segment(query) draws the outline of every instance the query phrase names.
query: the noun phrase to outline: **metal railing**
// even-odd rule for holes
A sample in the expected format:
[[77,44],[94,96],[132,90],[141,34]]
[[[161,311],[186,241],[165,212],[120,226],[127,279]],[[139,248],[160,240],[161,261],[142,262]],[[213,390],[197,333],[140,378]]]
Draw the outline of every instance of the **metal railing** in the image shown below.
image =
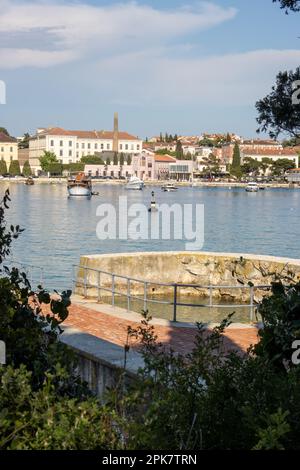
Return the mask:
[[39,266],[26,263],[14,260],[15,259],[7,259],[3,264],[9,268],[16,267],[25,273],[27,278],[30,283],[31,287],[36,287],[39,285],[43,285],[44,281],[44,273],[43,269]]
[[[258,290],[271,290],[271,285],[257,285],[225,286],[192,284],[170,283],[155,282],[148,280],[143,280],[102,270],[79,265],[73,265],[74,268],[83,270],[83,277],[82,281],[77,275],[73,282],[76,287],[83,287],[83,295],[86,299],[88,294],[88,289],[97,289],[97,301],[101,302],[101,292],[111,293],[111,305],[115,306],[116,296],[127,297],[127,311],[131,311],[131,300],[137,300],[142,302],[144,311],[148,311],[148,304],[155,304],[168,305],[173,307],[173,322],[177,322],[177,317],[178,307],[230,309],[242,309],[249,308],[249,319],[252,324],[254,320],[255,310],[257,303],[255,300],[255,292]],[[235,290],[237,289],[245,289],[249,291],[249,296],[250,302],[242,304],[214,304],[213,290]],[[180,302],[178,299],[180,289],[194,289],[208,291],[209,303],[203,304]],[[167,301],[149,298],[147,289],[151,286],[157,286],[171,288],[171,296],[172,300]],[[139,296],[131,292],[132,283],[143,284],[143,297]],[[126,287],[126,292],[116,289],[116,279],[124,280],[124,287]],[[111,288],[106,285],[101,285],[102,276],[108,276],[111,280]],[[96,283],[91,283],[88,277],[88,272],[96,273]]]

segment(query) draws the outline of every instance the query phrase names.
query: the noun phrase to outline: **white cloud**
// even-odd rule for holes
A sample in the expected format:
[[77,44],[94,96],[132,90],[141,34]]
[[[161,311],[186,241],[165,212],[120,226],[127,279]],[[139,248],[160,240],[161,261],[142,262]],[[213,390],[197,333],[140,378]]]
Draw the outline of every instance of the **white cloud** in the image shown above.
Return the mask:
[[4,48],[0,48],[0,62],[1,66],[0,68],[4,68],[3,66],[5,63],[5,68],[10,69],[14,69],[24,67],[36,67],[43,68],[51,66],[59,65],[73,60],[76,58],[76,54],[71,51],[45,51],[26,49]]
[[[108,77],[121,75],[123,85],[121,89],[117,87],[111,88],[114,100],[121,101],[125,95],[128,102],[132,101],[151,106],[151,104],[170,105],[198,105],[201,114],[201,106],[213,105],[222,106],[233,105],[244,106],[251,105],[269,91],[279,70],[292,69],[300,65],[300,50],[257,50],[249,52],[202,58],[181,58],[171,59],[165,56],[163,51],[152,51],[151,55],[140,53],[115,57],[100,62],[99,69],[103,69]],[[109,90],[109,80],[104,84]]]
[[[0,34],[6,34],[6,44],[10,36],[14,41],[15,50],[15,39],[17,34],[19,39],[23,37],[27,45],[30,40],[30,34],[35,39],[37,30],[47,35],[50,49],[56,52],[64,52],[68,61],[70,57],[70,51],[76,51],[75,57],[84,57],[88,54],[95,54],[99,57],[115,53],[120,50],[125,52],[146,49],[155,45],[167,44],[174,40],[190,33],[202,31],[234,18],[237,12],[234,8],[226,8],[207,2],[199,2],[196,7],[174,9],[170,10],[160,10],[133,2],[122,3],[111,6],[100,6],[96,7],[91,5],[45,1],[20,3],[15,1],[0,0]],[[39,53],[38,44],[33,40],[30,64],[39,66]],[[13,63],[14,53],[11,60],[7,57],[8,63],[1,63],[1,67],[16,67],[23,66],[23,62]],[[43,60],[44,67],[49,57],[49,66],[55,64],[52,54],[47,54]],[[26,54],[27,59],[29,55],[29,49]],[[23,49],[20,43],[19,51]]]

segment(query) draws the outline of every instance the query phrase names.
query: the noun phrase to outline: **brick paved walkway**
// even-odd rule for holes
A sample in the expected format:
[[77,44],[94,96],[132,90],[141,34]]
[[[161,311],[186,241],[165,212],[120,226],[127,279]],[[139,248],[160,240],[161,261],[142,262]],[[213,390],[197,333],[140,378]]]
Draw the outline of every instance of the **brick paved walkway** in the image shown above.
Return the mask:
[[[121,346],[126,345],[127,331],[127,326],[137,327],[139,323],[131,320],[125,319],[98,311],[101,306],[96,310],[91,307],[85,307],[80,304],[73,303],[69,310],[69,317],[63,324],[77,328],[84,332]],[[155,332],[158,337],[158,341],[164,344],[170,346],[176,351],[183,353],[190,352],[193,346],[196,329],[188,327],[180,327],[155,325]],[[226,331],[224,339],[224,346],[226,350],[231,349],[242,351],[246,351],[250,345],[257,343],[257,331],[255,327],[236,328],[232,327]]]

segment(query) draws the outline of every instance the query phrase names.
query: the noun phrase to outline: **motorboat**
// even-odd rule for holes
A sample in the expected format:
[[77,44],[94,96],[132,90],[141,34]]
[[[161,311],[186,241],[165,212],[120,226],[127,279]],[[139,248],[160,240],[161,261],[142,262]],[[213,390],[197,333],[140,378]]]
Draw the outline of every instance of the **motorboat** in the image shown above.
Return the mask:
[[172,192],[177,190],[178,189],[173,183],[169,183],[165,185],[160,188],[165,192]]
[[29,185],[34,185],[34,181],[32,177],[28,177],[25,181],[25,185],[31,186]]
[[255,182],[249,182],[246,187],[246,189],[245,187],[246,192],[257,192],[259,191],[259,187],[257,183]]
[[78,173],[75,177],[71,177],[68,181],[67,187],[69,195],[70,196],[80,196],[91,197],[92,195],[92,185],[91,180],[88,176],[87,178],[84,173]]
[[125,189],[132,190],[142,190],[144,187],[144,181],[137,177],[136,176],[132,176],[128,181],[125,187]]

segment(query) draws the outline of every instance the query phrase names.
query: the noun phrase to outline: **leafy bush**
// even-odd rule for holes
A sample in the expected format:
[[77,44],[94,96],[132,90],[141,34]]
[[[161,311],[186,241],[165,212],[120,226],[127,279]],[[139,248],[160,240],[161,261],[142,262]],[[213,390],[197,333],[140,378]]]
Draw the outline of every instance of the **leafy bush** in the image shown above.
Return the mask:
[[23,168],[23,172],[24,176],[28,177],[32,175],[32,172],[30,164],[28,160],[27,159],[24,163]]
[[21,173],[19,162],[18,160],[12,160],[9,167],[9,173],[13,176],[19,176]]
[[32,389],[32,375],[23,365],[18,369],[1,366],[0,371],[0,449],[27,450],[86,450],[113,449],[118,448],[120,439],[113,425],[113,415],[94,398],[90,398],[83,401],[77,398],[61,397],[57,392],[57,379],[66,380],[66,373],[58,367],[53,374],[47,373],[43,385],[37,390]]

